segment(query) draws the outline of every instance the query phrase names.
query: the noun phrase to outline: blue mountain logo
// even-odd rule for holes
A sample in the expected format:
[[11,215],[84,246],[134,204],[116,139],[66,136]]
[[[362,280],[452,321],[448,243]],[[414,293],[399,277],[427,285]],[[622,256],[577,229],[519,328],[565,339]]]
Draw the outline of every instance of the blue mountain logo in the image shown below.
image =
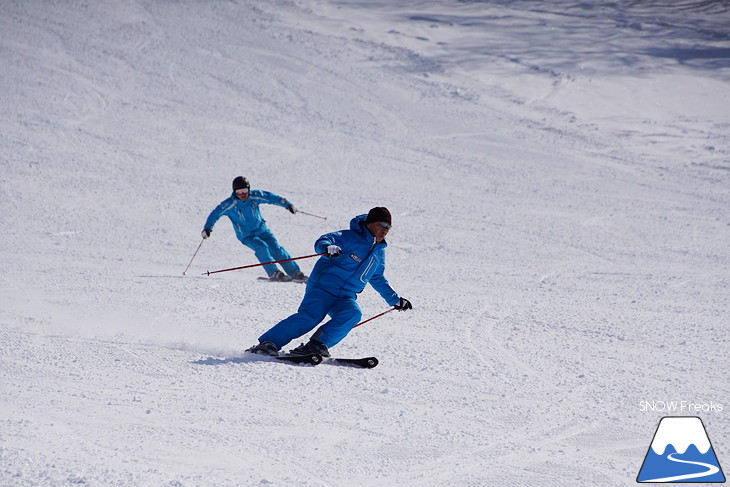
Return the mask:
[[637,483],[688,483],[692,482],[711,483],[724,483],[726,480],[700,417],[664,417],[660,421],[637,478]]

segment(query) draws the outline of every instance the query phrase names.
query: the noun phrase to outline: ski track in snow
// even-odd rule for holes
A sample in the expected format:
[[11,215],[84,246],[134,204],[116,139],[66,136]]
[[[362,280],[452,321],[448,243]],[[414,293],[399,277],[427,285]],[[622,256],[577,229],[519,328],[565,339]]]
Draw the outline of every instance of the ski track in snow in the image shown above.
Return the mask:
[[[728,7],[719,2],[612,2],[366,1],[114,2],[96,5],[74,0],[61,4],[33,1],[0,4],[0,152],[0,222],[5,230],[0,237],[0,485],[168,485],[434,486],[623,485],[633,483],[660,414],[639,411],[639,400],[723,401],[729,392],[726,379],[730,220]],[[392,209],[387,276],[395,289],[414,303],[413,312],[389,314],[356,330],[336,348],[338,356],[378,356],[375,370],[284,365],[241,356],[263,331],[296,310],[305,287],[256,281],[257,269],[205,277],[204,272],[255,262],[222,219],[183,277],[207,213],[229,194],[230,180],[242,173],[258,187],[284,195],[305,211],[328,215],[326,221],[263,207],[269,226],[292,255],[307,255],[319,234],[346,227],[351,217],[378,204]],[[726,413],[703,415],[720,454],[730,429]],[[366,319],[388,308],[370,288],[358,298]],[[300,262],[307,273],[314,261]]]

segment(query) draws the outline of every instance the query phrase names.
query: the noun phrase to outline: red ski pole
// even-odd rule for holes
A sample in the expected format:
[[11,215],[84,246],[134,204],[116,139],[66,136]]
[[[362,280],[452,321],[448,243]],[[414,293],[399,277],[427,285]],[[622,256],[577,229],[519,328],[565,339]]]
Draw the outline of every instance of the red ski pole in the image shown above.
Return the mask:
[[268,262],[263,263],[255,264],[232,268],[224,269],[213,271],[208,271],[201,275],[208,275],[225,272],[244,269],[261,266],[291,261],[309,258],[325,255],[325,253],[319,253],[310,255],[291,258]]
[[184,276],[192,263],[193,260],[196,256],[202,245],[205,240],[206,239],[202,239],[200,243],[183,273]]
[[354,328],[362,325],[368,322],[378,318],[382,316],[395,310],[397,308],[391,308],[377,315],[363,321],[362,321],[354,326],[352,327]]
[[327,220],[327,217],[314,214],[310,213],[300,210],[296,210],[297,213],[302,213],[302,214],[314,217],[325,220]]

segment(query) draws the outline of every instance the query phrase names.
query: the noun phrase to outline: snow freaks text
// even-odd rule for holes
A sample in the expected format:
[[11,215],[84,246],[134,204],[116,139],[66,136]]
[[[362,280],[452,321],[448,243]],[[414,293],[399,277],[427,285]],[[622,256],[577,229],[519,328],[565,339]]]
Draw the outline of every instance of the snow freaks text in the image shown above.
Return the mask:
[[640,411],[645,412],[678,413],[690,413],[694,414],[699,413],[722,412],[724,408],[723,404],[712,401],[708,403],[695,402],[682,400],[680,401],[652,401],[642,400],[639,404]]

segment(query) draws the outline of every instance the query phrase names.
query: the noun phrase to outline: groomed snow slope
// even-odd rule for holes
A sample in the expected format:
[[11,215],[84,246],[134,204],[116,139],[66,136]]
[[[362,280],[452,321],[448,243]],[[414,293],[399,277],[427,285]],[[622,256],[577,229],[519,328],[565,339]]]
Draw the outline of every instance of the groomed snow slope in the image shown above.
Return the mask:
[[[0,259],[0,485],[15,486],[435,486],[632,485],[663,411],[642,411],[641,401],[727,402],[730,210],[730,10],[719,2],[621,2],[296,0],[47,2],[34,0],[0,3]],[[333,350],[338,356],[379,356],[377,369],[289,366],[242,356],[267,328],[295,311],[304,292],[302,285],[261,283],[257,269],[206,276],[206,271],[255,263],[222,219],[183,277],[208,212],[227,195],[236,175],[290,199],[302,210],[327,216],[327,221],[264,206],[269,226],[292,255],[309,255],[319,234],[346,227],[351,217],[377,205],[392,209],[387,276],[396,290],[415,304],[412,312],[392,313],[359,328]],[[728,464],[729,412],[700,412],[721,463]],[[358,299],[366,318],[388,308],[369,287]]]

